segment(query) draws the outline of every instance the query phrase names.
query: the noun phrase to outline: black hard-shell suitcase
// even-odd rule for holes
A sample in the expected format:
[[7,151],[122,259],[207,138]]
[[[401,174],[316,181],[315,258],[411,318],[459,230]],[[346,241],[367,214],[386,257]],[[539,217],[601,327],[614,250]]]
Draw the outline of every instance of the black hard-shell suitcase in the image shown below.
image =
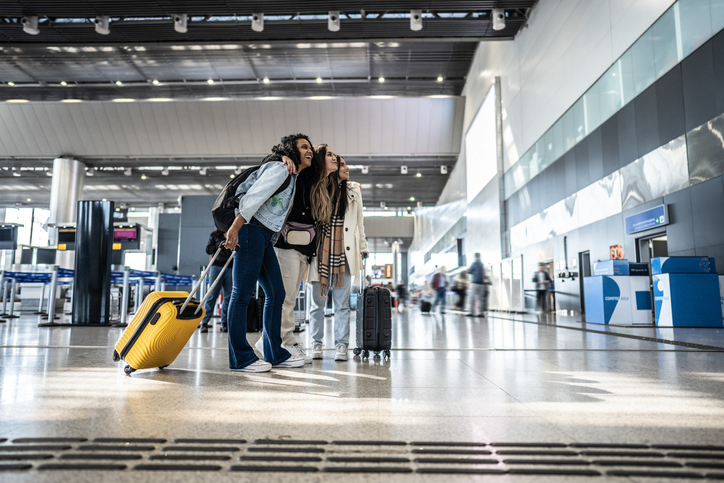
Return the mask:
[[392,300],[390,291],[383,287],[366,287],[362,295],[358,297],[357,308],[356,332],[357,346],[354,350],[355,355],[362,355],[363,360],[369,358],[369,351],[375,352],[375,358],[382,352],[385,358],[389,360],[392,337]]
[[425,313],[429,314],[431,312],[432,306],[431,302],[424,300],[420,300],[420,305],[421,313]]

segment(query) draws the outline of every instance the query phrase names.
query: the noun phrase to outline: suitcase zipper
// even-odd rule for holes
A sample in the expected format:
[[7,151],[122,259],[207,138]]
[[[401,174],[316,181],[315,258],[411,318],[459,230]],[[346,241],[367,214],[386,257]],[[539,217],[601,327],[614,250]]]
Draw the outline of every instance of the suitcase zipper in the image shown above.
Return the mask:
[[156,314],[157,310],[166,302],[177,300],[181,300],[183,299],[171,298],[161,298],[153,304],[146,316],[127,343],[125,347],[121,350],[120,355],[121,359],[124,359],[130,350],[140,337],[140,336]]

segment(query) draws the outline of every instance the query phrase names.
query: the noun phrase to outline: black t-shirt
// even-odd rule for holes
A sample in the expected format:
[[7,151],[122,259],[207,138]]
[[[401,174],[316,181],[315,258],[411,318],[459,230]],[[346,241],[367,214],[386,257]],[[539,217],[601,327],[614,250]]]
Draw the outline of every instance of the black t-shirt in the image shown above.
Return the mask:
[[[287,221],[314,225],[315,221],[312,214],[311,192],[315,182],[313,170],[307,168],[298,175],[296,183],[296,190],[293,205],[289,214]],[[280,236],[275,246],[281,249],[293,249],[310,258],[316,255],[317,234],[310,244],[304,246],[290,245],[285,242],[282,236]]]

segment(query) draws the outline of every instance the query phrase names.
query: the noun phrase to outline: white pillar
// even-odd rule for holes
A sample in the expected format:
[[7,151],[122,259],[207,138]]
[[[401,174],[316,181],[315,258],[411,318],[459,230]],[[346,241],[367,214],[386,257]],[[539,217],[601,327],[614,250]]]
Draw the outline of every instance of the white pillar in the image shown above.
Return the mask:
[[[76,221],[77,203],[81,197],[86,164],[71,158],[56,158],[53,163],[53,172],[50,199],[50,214],[48,222],[52,224],[72,223]],[[74,252],[58,252],[56,262],[61,268],[74,269]],[[49,244],[53,246],[57,245],[57,229],[52,227],[49,231]]]
[[399,274],[400,268],[398,265],[399,243],[398,241],[394,241],[392,245],[393,263],[393,285],[396,286],[399,284]]

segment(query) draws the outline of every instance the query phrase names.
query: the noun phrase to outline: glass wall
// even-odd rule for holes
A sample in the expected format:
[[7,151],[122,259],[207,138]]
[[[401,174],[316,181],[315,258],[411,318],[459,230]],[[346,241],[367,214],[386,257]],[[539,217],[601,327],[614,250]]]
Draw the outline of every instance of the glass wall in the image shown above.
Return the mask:
[[724,0],[677,0],[594,84],[505,174],[505,199],[509,198],[538,174],[549,166],[633,99],[724,27]]

